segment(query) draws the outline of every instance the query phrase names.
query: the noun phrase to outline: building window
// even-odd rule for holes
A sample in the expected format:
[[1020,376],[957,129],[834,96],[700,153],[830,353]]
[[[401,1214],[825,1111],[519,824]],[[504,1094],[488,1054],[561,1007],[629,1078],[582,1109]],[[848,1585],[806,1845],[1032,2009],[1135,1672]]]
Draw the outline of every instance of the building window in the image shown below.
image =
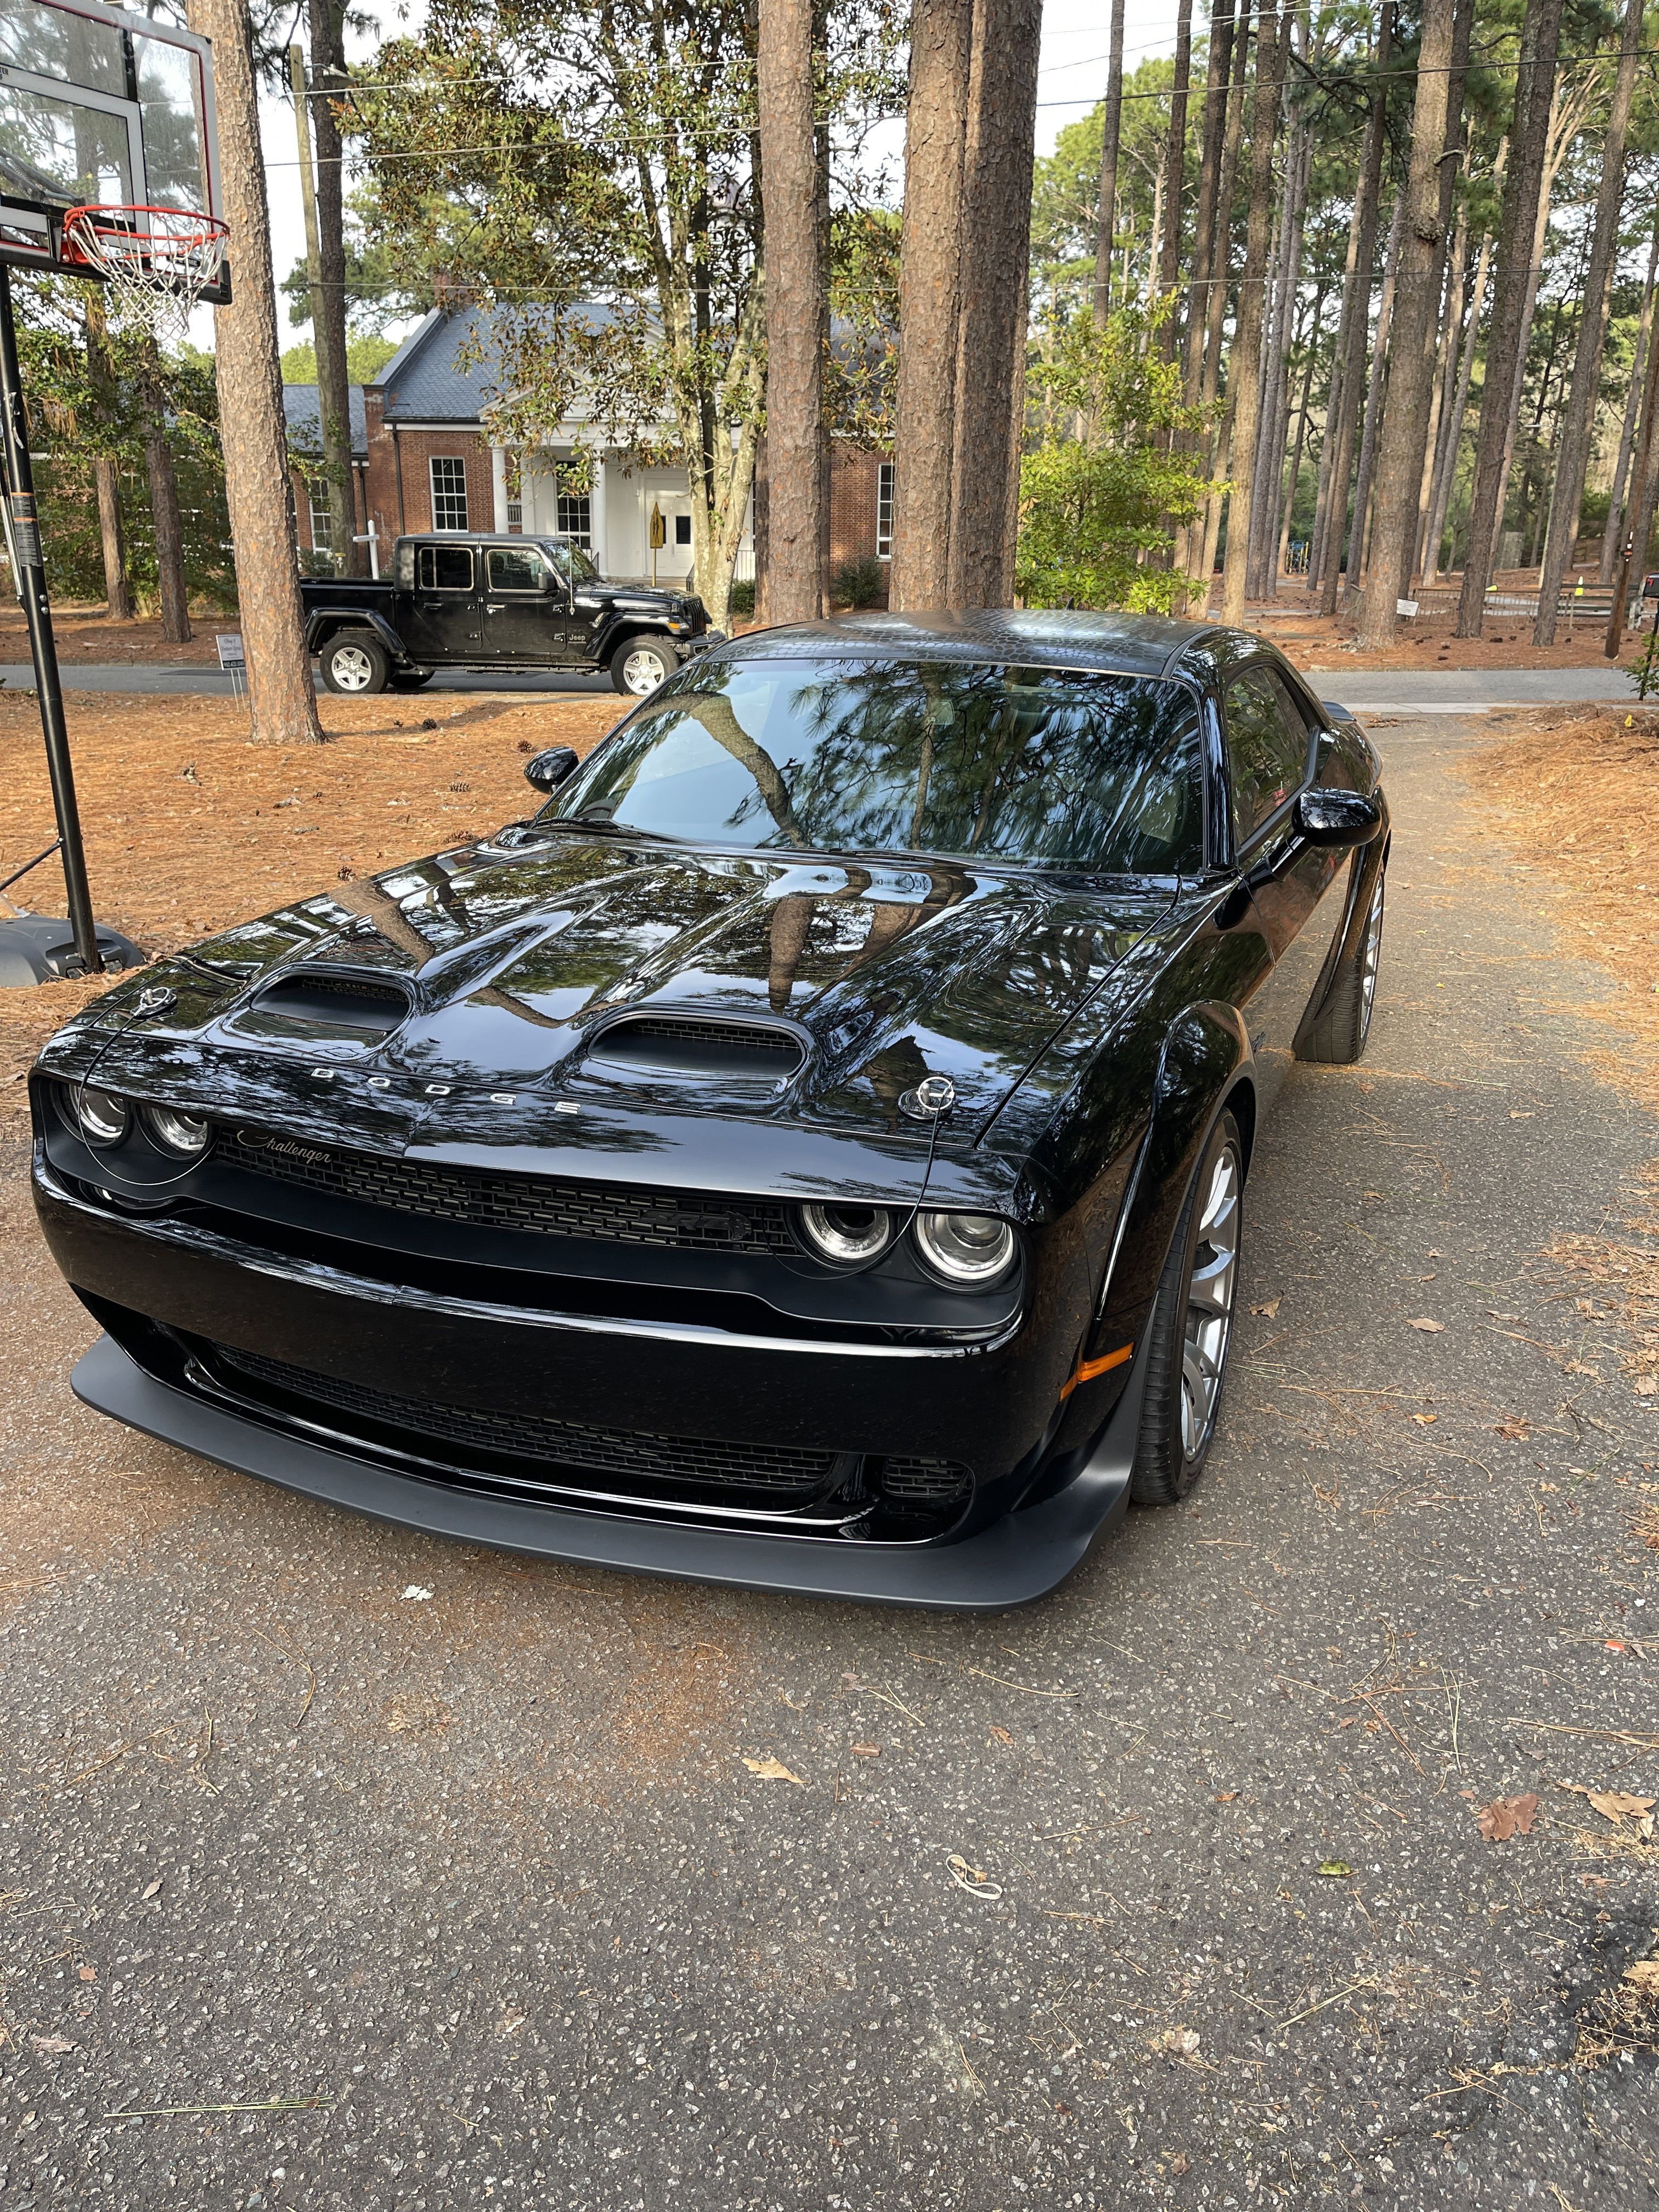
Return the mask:
[[692,541],[692,521],[690,514],[676,514],[674,520],[674,542],[677,547],[690,547]]
[[433,457],[429,463],[432,502],[432,526],[434,532],[465,532],[470,528],[465,461],[454,457]]
[[559,491],[556,500],[556,531],[558,535],[570,539],[585,549],[591,550],[592,538],[591,495],[587,493],[569,493]]
[[892,547],[895,466],[892,462],[878,463],[876,509],[876,554],[878,560],[891,560]]
[[506,502],[506,526],[508,532],[520,532],[523,526],[523,504],[521,500],[509,497]]
[[333,544],[333,518],[325,487],[313,484],[309,489],[309,510],[312,547],[315,552],[331,556],[335,550]]

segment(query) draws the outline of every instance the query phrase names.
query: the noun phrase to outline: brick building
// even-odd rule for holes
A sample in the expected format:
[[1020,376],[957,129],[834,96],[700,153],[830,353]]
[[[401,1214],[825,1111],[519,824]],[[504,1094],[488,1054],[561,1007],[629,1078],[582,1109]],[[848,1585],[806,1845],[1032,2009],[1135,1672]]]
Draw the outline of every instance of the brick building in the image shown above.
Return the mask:
[[[603,574],[628,580],[679,581],[691,568],[691,504],[683,470],[648,465],[574,413],[540,448],[514,453],[493,441],[484,415],[492,383],[486,321],[482,368],[467,365],[484,310],[432,311],[372,383],[351,391],[357,533],[369,540],[373,565],[382,568],[390,541],[400,534],[465,529],[565,535],[586,547]],[[840,449],[831,460],[831,570],[866,556],[885,562],[890,542],[891,463],[862,449]],[[301,543],[308,566],[327,564],[326,512],[311,497],[302,463],[294,475]],[[318,450],[316,387],[285,386],[291,447],[300,454]],[[592,453],[593,482],[586,493],[571,493],[561,483],[560,465],[580,450]],[[739,578],[754,574],[752,536],[746,530],[736,570]],[[653,557],[649,539],[653,507],[663,515],[665,543]]]

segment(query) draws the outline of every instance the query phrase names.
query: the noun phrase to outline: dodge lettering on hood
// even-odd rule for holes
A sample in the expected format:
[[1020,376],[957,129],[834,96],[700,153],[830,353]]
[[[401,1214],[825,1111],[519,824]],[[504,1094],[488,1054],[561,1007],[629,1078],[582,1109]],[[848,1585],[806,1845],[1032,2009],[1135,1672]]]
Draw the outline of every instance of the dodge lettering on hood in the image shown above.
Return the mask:
[[1292,1058],[1352,1061],[1364,1049],[1380,956],[1389,820],[1373,749],[1345,711],[1318,701],[1269,644],[1213,625],[1101,615],[861,616],[750,635],[677,672],[582,762],[559,748],[529,763],[540,810],[493,836],[246,922],[122,982],[54,1037],[32,1073],[36,1205],[58,1266],[104,1331],[73,1376],[88,1405],[234,1469],[398,1523],[539,1555],[737,1584],[939,1607],[1000,1608],[1046,1594],[1129,1503],[1167,1507],[1192,1488],[1213,1442],[1237,1298],[1243,1194],[1255,1133]]

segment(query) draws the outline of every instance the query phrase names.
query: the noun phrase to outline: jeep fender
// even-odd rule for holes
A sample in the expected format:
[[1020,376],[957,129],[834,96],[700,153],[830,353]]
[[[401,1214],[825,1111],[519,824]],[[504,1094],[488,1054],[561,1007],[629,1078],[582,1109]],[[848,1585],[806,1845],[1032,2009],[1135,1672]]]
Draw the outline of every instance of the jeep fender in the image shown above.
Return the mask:
[[307,651],[315,656],[336,636],[346,630],[368,630],[385,649],[393,666],[407,665],[410,658],[404,642],[385,617],[376,611],[357,606],[316,609],[307,618],[305,633]]

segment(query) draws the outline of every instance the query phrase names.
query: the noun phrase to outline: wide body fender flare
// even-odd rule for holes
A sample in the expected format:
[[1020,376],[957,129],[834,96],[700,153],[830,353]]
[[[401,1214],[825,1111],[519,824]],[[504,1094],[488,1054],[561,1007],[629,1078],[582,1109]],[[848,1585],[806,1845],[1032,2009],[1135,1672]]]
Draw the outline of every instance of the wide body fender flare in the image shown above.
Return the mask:
[[307,653],[319,654],[334,637],[347,630],[367,630],[383,647],[394,665],[404,665],[410,659],[406,645],[389,620],[375,611],[355,607],[315,609],[307,617],[305,634]]

